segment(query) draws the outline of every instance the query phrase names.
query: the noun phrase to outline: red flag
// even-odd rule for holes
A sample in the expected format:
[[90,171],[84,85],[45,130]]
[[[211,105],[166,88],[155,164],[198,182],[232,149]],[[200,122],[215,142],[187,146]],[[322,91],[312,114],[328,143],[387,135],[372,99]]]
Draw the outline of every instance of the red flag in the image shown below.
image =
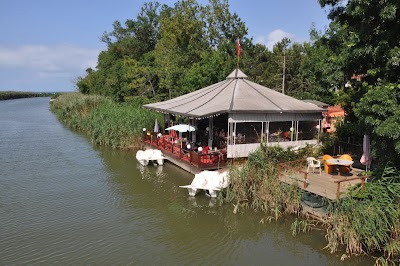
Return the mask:
[[237,56],[240,57],[240,49],[241,51],[240,39],[238,39],[237,46],[238,44]]

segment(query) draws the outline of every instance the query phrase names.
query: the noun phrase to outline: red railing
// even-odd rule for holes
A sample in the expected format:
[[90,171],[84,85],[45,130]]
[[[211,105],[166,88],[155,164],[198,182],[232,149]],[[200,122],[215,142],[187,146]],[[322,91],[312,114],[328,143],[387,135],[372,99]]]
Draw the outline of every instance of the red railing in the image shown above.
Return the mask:
[[194,150],[190,150],[186,148],[186,143],[178,141],[177,143],[167,135],[159,137],[155,134],[146,133],[143,138],[145,143],[149,145],[154,148],[160,149],[163,153],[178,159],[182,162],[193,165],[200,170],[212,169],[216,169],[224,167],[227,165],[227,157],[225,151],[215,151],[211,150],[206,153],[202,153]]

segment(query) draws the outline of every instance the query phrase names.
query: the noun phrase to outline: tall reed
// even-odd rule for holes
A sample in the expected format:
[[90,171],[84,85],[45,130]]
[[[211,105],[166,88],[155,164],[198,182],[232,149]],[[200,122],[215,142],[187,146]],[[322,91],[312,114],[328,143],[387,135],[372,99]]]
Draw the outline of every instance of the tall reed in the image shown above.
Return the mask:
[[85,95],[78,93],[65,93],[56,98],[51,107],[54,113],[58,116],[60,120],[66,123],[73,128],[79,130],[86,132],[90,137],[93,143],[110,146],[114,148],[121,148],[123,149],[141,145],[140,144],[143,132],[142,128],[152,128],[156,117],[161,121],[159,115],[150,112],[140,107],[127,103],[122,104],[116,103],[106,97],[94,95]]
[[273,218],[277,219],[283,214],[299,213],[300,209],[300,200],[302,196],[301,190],[296,187],[281,183],[278,177],[278,170],[277,166],[280,162],[300,159],[311,155],[313,151],[309,147],[299,152],[295,152],[290,150],[285,150],[279,146],[268,147],[262,144],[255,152],[249,155],[247,163],[242,168],[234,167],[230,170],[229,174],[231,182],[231,186],[227,189],[226,199],[234,203],[236,211],[240,207],[248,207],[271,214]]
[[326,238],[328,242],[327,248],[333,253],[339,251],[343,245],[347,254],[359,254],[381,252],[386,257],[382,257],[377,260],[378,264],[396,261],[400,263],[400,173],[392,167],[387,166],[380,177],[372,183],[365,184],[365,189],[356,188],[349,191],[349,197],[341,198],[334,207],[330,209],[331,215],[331,219],[327,220],[325,224],[326,228]]

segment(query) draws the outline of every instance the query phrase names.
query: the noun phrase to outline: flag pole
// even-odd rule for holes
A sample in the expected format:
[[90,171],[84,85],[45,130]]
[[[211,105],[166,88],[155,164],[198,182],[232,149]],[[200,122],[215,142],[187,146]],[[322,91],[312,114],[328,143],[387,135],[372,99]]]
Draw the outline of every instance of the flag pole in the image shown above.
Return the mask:
[[240,54],[241,50],[240,39],[238,39],[237,42],[237,68],[239,68]]

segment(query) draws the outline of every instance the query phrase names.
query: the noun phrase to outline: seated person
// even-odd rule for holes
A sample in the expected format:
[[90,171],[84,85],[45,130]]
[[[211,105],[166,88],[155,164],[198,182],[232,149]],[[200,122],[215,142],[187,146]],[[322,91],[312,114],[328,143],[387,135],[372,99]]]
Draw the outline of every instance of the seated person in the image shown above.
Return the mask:
[[282,133],[282,136],[284,140],[290,140],[290,132],[288,131],[286,131]]

